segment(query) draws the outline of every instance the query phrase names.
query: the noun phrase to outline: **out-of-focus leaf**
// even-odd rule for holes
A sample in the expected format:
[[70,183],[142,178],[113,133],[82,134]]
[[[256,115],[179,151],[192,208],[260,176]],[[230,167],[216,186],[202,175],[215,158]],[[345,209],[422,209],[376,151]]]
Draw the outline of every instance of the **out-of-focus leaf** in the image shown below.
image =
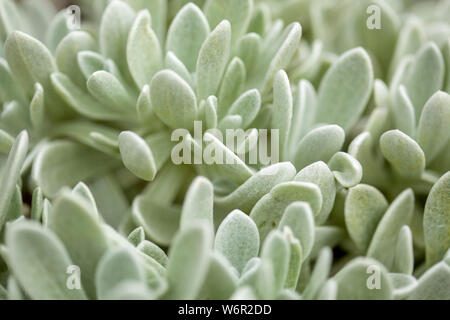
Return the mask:
[[336,124],[340,126],[346,131],[352,128],[355,123],[364,110],[369,99],[372,88],[374,75],[370,58],[364,49],[360,48],[356,48],[344,53],[327,72],[322,81],[319,89],[317,107],[316,122],[320,122]]

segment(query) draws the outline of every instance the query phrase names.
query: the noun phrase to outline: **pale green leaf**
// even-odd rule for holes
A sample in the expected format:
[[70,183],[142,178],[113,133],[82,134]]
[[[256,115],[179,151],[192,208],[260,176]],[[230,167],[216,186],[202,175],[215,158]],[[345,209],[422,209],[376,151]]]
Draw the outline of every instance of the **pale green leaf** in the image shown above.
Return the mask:
[[28,150],[28,135],[26,131],[22,131],[17,137],[9,153],[8,158],[2,169],[0,181],[0,230],[2,229],[7,217],[7,212],[12,198],[16,189],[16,184],[17,184],[21,174],[21,170]]
[[52,208],[52,213],[49,217],[48,226],[58,237],[62,242],[67,250],[74,264],[80,268],[83,287],[90,298],[94,298],[96,294],[95,283],[95,274],[97,265],[108,248],[108,240],[100,226],[100,222],[95,214],[91,213],[92,209],[86,201],[78,196],[66,193],[57,198]]
[[214,193],[213,186],[209,180],[203,177],[197,177],[191,184],[185,196],[180,221],[180,229],[183,229],[192,224],[204,223],[208,228],[212,236],[214,234],[213,211],[213,203]]
[[446,264],[444,262],[440,262],[433,266],[424,273],[418,281],[416,286],[412,292],[408,297],[408,299],[413,300],[450,300],[450,267]]
[[385,265],[385,267],[391,270],[394,264],[395,248],[399,232],[404,225],[408,225],[411,219],[414,207],[414,194],[411,189],[407,189],[400,194],[391,204],[382,218],[377,227],[371,241],[366,256],[374,258]]
[[225,218],[218,228],[215,240],[215,250],[223,254],[232,265],[241,273],[248,261],[252,258],[257,256],[259,251],[260,242],[258,230],[254,222],[246,214],[239,210],[234,210]]
[[369,100],[372,89],[374,75],[370,58],[364,49],[360,48],[356,48],[346,52],[339,58],[327,72],[321,82],[318,94],[318,101],[316,119],[317,122],[331,123],[339,125],[346,131],[352,128],[364,110]]
[[34,128],[38,129],[42,127],[42,126],[45,121],[45,112],[44,105],[45,107],[44,98],[44,90],[41,84],[36,82],[35,87],[35,92],[32,99],[30,103],[30,119],[32,124]]
[[167,294],[167,298],[176,300],[183,299],[193,299],[198,295],[208,270],[210,247],[211,240],[209,232],[205,225],[201,224],[191,225],[178,233],[169,251],[169,260],[167,268],[169,285],[169,290]]
[[60,240],[49,229],[45,229],[35,222],[23,222],[9,225],[6,234],[6,245],[8,249],[8,262],[14,274],[21,286],[30,297],[34,299],[49,300],[86,299],[83,289],[70,290],[67,286],[67,280],[68,276],[67,271],[69,266],[73,265],[67,252]]
[[245,66],[248,71],[249,71],[253,68],[260,53],[261,42],[261,38],[258,34],[254,33],[250,33],[243,36],[240,40],[238,44],[237,51],[237,56],[241,59]]
[[[287,27],[280,39],[277,39],[277,42],[281,40],[279,47],[274,47],[279,49],[272,58],[268,65],[268,70],[266,64],[262,66],[263,70],[267,70],[267,71],[264,77],[264,83],[262,89],[263,95],[267,94],[272,87],[273,81],[275,77],[279,70],[282,70],[287,68],[293,56],[297,49],[301,39],[302,31],[301,25],[297,21]],[[268,45],[273,46],[273,42]],[[269,39],[266,37],[266,41]]]
[[250,217],[254,220],[259,230],[261,239],[265,239],[270,230],[277,227],[286,207],[291,203],[297,201],[302,201],[307,202],[310,206],[314,215],[318,214],[322,206],[323,199],[320,189],[315,184],[307,182],[287,182],[281,183],[276,186],[267,194],[257,202],[250,213]]
[[146,9],[138,13],[129,34],[126,49],[126,54],[128,67],[133,78],[138,87],[142,88],[145,84],[149,84],[154,74],[162,68],[163,62],[162,50],[157,37],[151,27],[151,19],[150,14]]
[[[264,241],[263,245],[261,249],[261,261],[262,265],[269,263],[272,265],[272,270],[274,278],[274,294],[278,293],[284,286],[287,276],[289,268],[290,248],[288,241],[287,241],[280,230],[274,230],[269,233]],[[264,294],[268,294],[266,291]]]
[[404,86],[400,85],[395,93],[391,101],[390,106],[390,110],[393,114],[393,118],[396,128],[413,138],[416,130],[416,123],[415,112],[414,107]]
[[[294,181],[307,182],[311,182],[315,184],[320,188],[323,200],[322,207],[320,211],[315,218],[316,224],[323,224],[327,220],[330,213],[333,207],[336,193],[336,186],[334,176],[333,174],[325,163],[321,161],[312,164],[302,169],[295,177]],[[304,246],[303,242],[302,244],[303,248]]]
[[441,89],[443,85],[445,69],[444,61],[441,53],[436,44],[431,42],[422,47],[422,48],[416,55],[413,63],[409,70],[404,83],[407,91],[415,110],[415,116],[417,122],[423,109],[423,108],[428,99],[437,91]]
[[351,238],[361,252],[365,253],[368,247],[379,222],[383,216],[388,207],[388,203],[383,194],[377,189],[372,186],[364,184],[360,184],[348,190],[349,191],[345,201],[345,222],[347,230]]
[[363,169],[361,165],[358,160],[357,160],[349,154],[344,152],[337,152],[333,156],[328,163],[329,168],[333,173],[337,181],[343,186],[347,188],[352,187],[356,185],[361,181],[363,173]]
[[195,72],[198,55],[203,43],[209,35],[210,29],[208,22],[202,11],[193,3],[187,3],[176,15],[171,24],[167,33],[166,50],[174,53],[190,72]]
[[165,252],[159,247],[155,244],[147,240],[143,240],[137,245],[137,249],[150,257],[154,259],[164,267],[166,267],[168,260],[168,258]]
[[236,42],[246,30],[250,21],[251,14],[253,7],[253,0],[230,0],[226,1],[216,0],[207,0],[204,7],[205,14],[212,28],[214,28],[223,20],[228,20],[231,25],[232,43]]
[[433,94],[430,99],[426,102],[419,120],[417,136],[417,141],[424,153],[427,163],[431,163],[445,146],[450,137],[450,94],[440,91]]
[[260,109],[261,105],[261,97],[259,91],[256,89],[252,89],[243,93],[231,106],[228,112],[228,115],[237,115],[241,116],[242,120],[240,127],[243,128],[247,128],[257,115]]
[[326,286],[327,276],[328,278],[331,268],[333,255],[331,249],[328,247],[324,247],[320,252],[316,260],[314,268],[309,281],[303,292],[302,297],[305,299],[313,299],[319,294],[320,290]]
[[414,261],[413,242],[411,229],[406,225],[401,228],[397,238],[396,247],[396,251],[394,261],[394,271],[399,273],[411,275],[413,271],[414,267]]
[[90,118],[97,120],[121,120],[128,119],[134,115],[131,112],[133,108],[130,109],[130,113],[119,112],[113,107],[109,105],[100,103],[72,82],[69,77],[61,73],[53,73],[51,76],[51,80],[54,87],[57,92],[66,103],[75,110],[84,116]]
[[138,227],[132,231],[127,237],[128,241],[136,247],[138,247],[140,243],[144,241],[145,239],[145,233],[143,227]]
[[86,85],[89,92],[100,102],[107,105],[116,112],[131,116],[134,115],[135,107],[134,109],[135,100],[127,91],[120,81],[111,73],[101,70],[93,73],[87,80]]
[[219,119],[228,113],[230,107],[235,101],[238,97],[242,90],[246,76],[246,67],[241,59],[237,57],[234,57],[229,64],[224,74],[218,95],[218,109],[217,111]]
[[304,136],[300,141],[295,148],[295,153],[292,161],[296,168],[299,170],[314,162],[319,161],[328,162],[334,154],[342,148],[345,138],[345,133],[343,129],[336,125],[326,125],[314,129]]
[[204,99],[211,95],[215,95],[216,92],[219,86],[229,58],[230,52],[231,30],[230,23],[226,20],[224,20],[211,32],[203,44],[199,52],[196,67],[196,77],[197,95],[200,100]]
[[175,72],[180,76],[192,87],[193,87],[193,81],[190,73],[184,64],[178,58],[173,52],[169,51],[168,51],[166,55],[164,63],[165,67],[166,68],[171,70]]
[[375,260],[368,258],[356,258],[350,262],[333,277],[336,282],[338,287],[338,291],[337,300],[387,300],[392,298],[393,287],[385,267]]
[[259,199],[266,194],[279,183],[291,180],[295,175],[295,169],[290,162],[282,162],[267,167],[260,170],[231,193],[221,196],[215,196],[215,215],[217,214],[216,209],[221,212],[229,213],[233,208],[237,208],[245,212],[249,212]]
[[313,214],[309,205],[305,202],[295,202],[289,205],[288,205],[281,219],[279,224],[278,229],[282,231],[285,227],[289,227],[292,232],[292,235],[300,241],[302,252],[302,260],[305,260],[309,255],[312,249],[314,242],[314,219]]
[[138,135],[130,131],[123,131],[119,136],[119,147],[123,163],[124,163],[125,167],[138,177],[147,181],[152,181],[157,173],[157,165],[151,149],[145,141]]
[[450,246],[450,218],[449,214],[450,210],[450,173],[446,172],[434,185],[429,194],[425,205],[424,218],[423,222],[425,239],[426,255],[427,265],[431,266],[442,258]]
[[150,85],[150,93],[152,105],[154,112],[162,121],[173,129],[182,128],[189,129],[193,127],[193,121],[195,120],[197,113],[197,100],[195,94],[186,82],[177,74],[170,70],[164,70],[157,73],[153,78]]
[[132,8],[124,2],[116,0],[113,0],[107,7],[104,12],[100,23],[99,36],[99,43],[101,52],[105,57],[113,60],[118,66],[124,76],[128,73],[127,60],[123,58],[127,56],[127,43],[128,35],[135,19],[135,14]]
[[392,130],[384,133],[380,139],[380,148],[383,155],[397,173],[403,176],[410,177],[415,177],[420,176],[425,168],[425,156],[423,151],[417,143],[417,142],[399,130]]
[[75,84],[82,87],[85,83],[85,78],[78,64],[78,53],[81,51],[96,51],[97,47],[97,44],[95,40],[89,33],[82,31],[74,31],[65,36],[58,45],[56,49],[55,56],[56,63],[59,71],[68,75]]
[[209,267],[204,282],[197,299],[220,300],[229,299],[235,291],[238,279],[236,275],[232,272],[233,268],[229,262],[220,254],[216,252],[212,252],[210,255]]
[[95,276],[95,284],[98,299],[111,299],[110,295],[115,288],[125,281],[134,281],[143,282],[145,281],[143,268],[139,264],[135,254],[125,248],[117,247],[118,248],[111,249],[102,257],[98,264]]
[[288,76],[284,70],[280,70],[275,75],[273,83],[273,112],[271,122],[271,127],[279,131],[279,139],[277,145],[272,145],[271,148],[277,148],[281,158],[286,158],[287,147],[286,147],[292,119],[293,109],[293,99]]
[[51,196],[55,195],[63,186],[72,186],[81,181],[100,175],[112,167],[118,164],[116,160],[104,154],[82,145],[68,141],[57,141],[49,144],[42,149],[37,156],[33,164],[32,177],[41,188],[44,194]]
[[103,70],[106,62],[104,58],[99,54],[95,52],[89,51],[80,51],[77,55],[77,62],[81,72],[86,80],[96,71]]

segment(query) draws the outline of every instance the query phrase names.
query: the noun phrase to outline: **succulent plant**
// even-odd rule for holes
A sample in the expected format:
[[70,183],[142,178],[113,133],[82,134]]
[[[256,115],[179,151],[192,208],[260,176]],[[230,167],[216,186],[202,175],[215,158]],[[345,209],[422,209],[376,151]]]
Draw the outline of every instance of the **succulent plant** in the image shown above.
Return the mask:
[[[71,30],[65,7],[59,13],[50,0],[24,1],[0,0],[0,123],[0,298],[9,299],[450,299],[450,20],[450,1],[348,0],[226,0],[80,1],[82,16],[81,29]],[[229,132],[242,133],[240,140],[224,143]],[[254,149],[263,147],[265,152],[253,155]],[[369,24],[380,18],[381,28]]]

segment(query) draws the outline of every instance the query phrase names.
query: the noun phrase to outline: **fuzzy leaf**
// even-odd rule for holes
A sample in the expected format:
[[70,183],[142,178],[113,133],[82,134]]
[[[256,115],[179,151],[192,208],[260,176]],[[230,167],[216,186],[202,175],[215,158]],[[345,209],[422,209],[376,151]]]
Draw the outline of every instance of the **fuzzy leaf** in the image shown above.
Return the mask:
[[301,245],[302,253],[302,260],[306,259],[309,255],[312,249],[314,242],[314,219],[313,214],[309,205],[305,202],[294,202],[287,207],[281,219],[279,224],[278,229],[282,231],[285,227],[289,227],[292,232],[293,236],[299,240]]
[[211,32],[203,44],[199,52],[196,68],[196,75],[197,95],[200,100],[204,99],[211,95],[215,95],[218,88],[228,61],[230,53],[231,29],[230,23],[226,20],[224,20]]
[[207,227],[201,223],[196,225],[190,225],[178,233],[170,249],[169,256],[169,260],[167,268],[169,285],[169,290],[167,294],[167,298],[176,300],[183,299],[191,299],[195,298],[201,289],[202,284],[206,276],[208,269],[209,256],[211,239]]
[[[161,266],[166,267],[168,262],[168,258],[165,252],[159,247],[155,244],[147,240],[143,240],[137,245],[137,249],[143,253],[157,261]],[[140,233],[140,228],[139,231]]]
[[[39,41],[28,35],[19,31],[13,31],[8,37],[5,43],[5,57],[15,77],[23,87],[26,92],[30,95],[34,92],[34,83],[39,82],[46,88],[49,84],[49,75],[57,70],[56,65],[52,56],[48,49]],[[39,61],[39,63],[34,63],[34,61]]]
[[103,70],[106,62],[104,58],[99,54],[95,52],[91,51],[80,51],[77,55],[77,62],[81,72],[86,80],[96,71]]
[[332,260],[333,256],[331,249],[325,246],[320,252],[315,264],[311,277],[308,284],[304,290],[302,295],[304,299],[312,299],[316,297],[322,287],[323,288],[326,284],[327,278],[330,272],[332,264]]
[[[279,47],[275,46],[274,47],[279,49],[272,58],[272,59],[268,65],[267,71],[264,77],[264,83],[262,89],[263,95],[267,94],[270,90],[272,86],[275,77],[279,70],[286,69],[293,56],[299,45],[302,33],[302,27],[298,22],[294,22],[286,28],[280,40],[276,39],[281,42]],[[267,67],[265,64],[262,67],[265,71]],[[270,46],[273,46],[273,43],[268,42]],[[268,41],[268,35],[265,40]]]
[[297,201],[302,201],[307,202],[310,206],[314,215],[318,214],[322,205],[322,195],[319,188],[315,184],[307,182],[285,182],[277,185],[267,194],[258,201],[250,212],[250,216],[255,222],[259,230],[261,239],[265,239],[270,230],[274,228],[278,225],[286,207],[291,203]]
[[205,14],[212,28],[216,27],[221,21],[225,19],[229,21],[231,25],[232,43],[235,43],[246,30],[249,23],[253,6],[253,0],[229,0],[225,2],[218,0],[207,0],[204,7]]
[[209,35],[210,29],[208,22],[202,11],[193,3],[188,3],[178,12],[171,24],[167,34],[166,50],[171,51],[177,56],[190,72],[195,71],[198,55],[203,43]]
[[[325,163],[321,161],[312,164],[302,169],[296,176],[294,180],[302,182],[311,182],[315,184],[320,188],[323,200],[322,207],[319,213],[315,218],[316,224],[323,224],[327,219],[333,207],[336,193],[336,186],[333,174]],[[304,246],[303,242],[301,246]]]
[[181,77],[192,87],[193,87],[193,81],[190,73],[184,64],[178,58],[173,52],[169,51],[168,51],[165,58],[164,64],[166,68],[171,70],[175,72]]
[[[356,258],[350,262],[334,276],[334,280],[337,282],[338,290],[337,300],[384,300],[391,299],[393,288],[387,270],[379,263],[377,261],[370,258]],[[371,290],[369,287],[369,283],[372,288]]]
[[21,174],[21,170],[28,150],[28,135],[26,131],[22,131],[17,137],[9,153],[8,158],[2,169],[0,181],[0,230],[2,229],[7,217],[7,212],[12,198],[16,189],[16,184],[17,184]]
[[241,92],[246,76],[246,68],[242,60],[238,57],[234,57],[229,64],[227,68],[223,77],[221,86],[218,95],[218,108],[217,112],[219,118],[221,118],[228,113],[229,108],[238,97]]
[[192,224],[204,223],[209,229],[212,236],[214,232],[213,215],[213,203],[214,193],[213,186],[209,180],[203,177],[197,177],[191,184],[187,192],[184,200],[180,222],[180,228],[183,229]]
[[229,299],[230,297],[236,289],[238,279],[235,273],[233,273],[233,268],[229,262],[220,254],[216,252],[212,252],[210,255],[209,268],[207,272],[206,277],[199,295],[197,299],[205,299],[218,300]]
[[6,245],[8,249],[8,262],[16,278],[19,282],[21,286],[30,297],[34,299],[49,300],[55,300],[72,299],[77,300],[86,299],[83,289],[71,290],[66,286],[68,267],[73,264],[66,250],[61,242],[49,229],[45,229],[41,226],[34,222],[27,222],[23,221],[9,226],[6,232]]
[[274,230],[270,232],[265,240],[261,250],[261,255],[262,265],[267,263],[271,263],[274,280],[274,293],[278,293],[284,286],[287,276],[289,268],[290,247],[287,241],[279,230]]
[[417,285],[407,299],[414,300],[450,300],[450,266],[449,266],[443,262],[440,262],[429,269],[425,272],[418,281]]
[[218,228],[214,246],[216,251],[217,251],[224,255],[233,266],[241,273],[248,261],[252,258],[257,256],[259,251],[260,243],[258,230],[254,222],[245,214],[239,210],[234,210],[224,219]]
[[365,108],[370,97],[374,77],[370,58],[364,49],[360,48],[356,48],[346,52],[339,58],[327,72],[321,82],[318,95],[316,122],[332,123],[341,126],[346,132],[353,127]]
[[261,103],[261,97],[259,91],[256,89],[252,89],[243,93],[231,106],[228,112],[228,115],[237,115],[241,116],[242,120],[241,127],[243,128],[247,128],[257,115],[260,109]]
[[394,261],[394,271],[399,273],[411,275],[413,271],[414,267],[414,263],[413,242],[411,229],[406,225],[401,228],[397,238],[396,247],[396,251]]
[[81,280],[84,288],[89,297],[94,298],[96,293],[95,286],[95,272],[98,263],[108,248],[108,240],[100,226],[100,222],[91,209],[88,203],[77,195],[64,194],[55,201],[52,209],[52,213],[49,218],[48,227],[55,232],[66,248],[74,264],[80,268],[81,272]]
[[156,174],[157,168],[152,151],[143,138],[130,131],[124,131],[119,136],[119,147],[123,162],[126,168],[138,177],[147,181],[152,181]]
[[361,164],[353,157],[347,153],[341,152],[337,152],[333,156],[328,163],[329,168],[333,173],[337,181],[344,187],[349,188],[354,186],[361,182],[363,171]]
[[428,43],[417,53],[414,61],[408,73],[404,84],[414,106],[416,122],[420,117],[420,115],[424,106],[427,101],[434,93],[442,88],[443,84],[445,68],[443,57],[438,47],[433,43]]
[[82,115],[86,117],[98,120],[122,120],[127,119],[127,115],[122,112],[119,112],[110,106],[100,103],[73,83],[68,76],[61,73],[53,73],[51,76],[52,83],[56,91],[67,104]]
[[403,176],[416,177],[421,175],[425,167],[425,157],[424,153],[418,144],[408,136],[399,130],[392,130],[384,133],[380,139],[380,146],[382,154],[389,162],[397,173]]
[[345,222],[349,235],[361,252],[366,252],[378,224],[388,207],[388,203],[383,194],[375,188],[369,185],[364,184],[360,184],[348,190],[349,191],[345,201]]
[[446,172],[434,185],[429,194],[425,205],[423,225],[424,227],[426,254],[427,265],[431,266],[442,258],[450,246],[450,173]]
[[450,138],[450,94],[440,91],[434,94],[426,103],[422,111],[418,126],[417,141],[424,152],[427,163],[431,163],[445,146]]
[[34,161],[32,174],[33,178],[38,184],[46,195],[53,196],[64,186],[72,186],[79,182],[103,173],[118,163],[116,160],[104,154],[79,144],[68,141],[56,141],[44,147],[39,153]]
[[45,114],[44,105],[45,107],[44,98],[44,90],[41,84],[36,82],[35,87],[35,92],[32,99],[30,103],[30,119],[34,128],[39,128],[42,126],[45,121]]
[[300,170],[308,165],[317,161],[321,161],[328,162],[332,156],[342,148],[345,138],[345,133],[343,129],[336,125],[327,125],[314,129],[304,136],[297,146],[293,161],[296,168]]
[[78,85],[82,87],[85,83],[85,78],[77,62],[77,57],[79,52],[85,50],[95,51],[97,48],[97,44],[94,38],[89,33],[82,31],[70,32],[66,37],[63,38],[56,49],[55,56],[56,63],[59,71],[68,75],[70,75],[71,80]]
[[162,68],[163,60],[161,48],[157,37],[151,28],[151,18],[148,10],[144,10],[139,12],[131,28],[128,38],[126,49],[128,67],[133,78],[138,87],[142,88],[145,84],[149,84],[154,74]]
[[281,163],[277,163],[262,169],[256,173],[231,193],[223,196],[215,196],[215,204],[218,210],[223,211],[227,213],[234,208],[237,208],[245,212],[249,212],[258,200],[278,184],[292,179],[295,175],[295,169],[290,162],[283,162]]
[[414,194],[411,189],[407,189],[400,194],[391,204],[378,225],[373,236],[367,252],[367,256],[374,258],[385,265],[390,271],[393,267],[397,237],[401,229],[404,225],[408,225],[411,219],[414,207]]
[[169,70],[164,70],[157,73],[153,78],[150,85],[150,93],[153,109],[155,113],[162,121],[173,129],[182,128],[190,129],[192,126],[197,114],[197,102],[195,94],[186,82],[178,75],[174,72]]
[[316,110],[317,98],[315,90],[311,83],[306,80],[301,80],[298,85],[296,94],[293,103],[293,111],[291,129],[289,139],[290,149],[289,151],[291,155],[296,151],[295,148],[300,140],[310,129],[314,120]]
[[391,99],[393,100],[390,104],[390,109],[393,114],[394,121],[396,128],[405,133],[411,137],[413,137],[415,133],[416,127],[416,122],[414,106],[413,105],[404,86],[400,85],[398,88],[394,98]]
[[271,128],[279,130],[279,139],[278,146],[271,146],[279,148],[279,153],[283,159],[286,154],[286,146],[292,120],[293,106],[293,100],[288,76],[284,70],[279,70],[275,76],[273,83],[273,111]]
[[97,297],[100,299],[113,299],[110,296],[115,288],[120,285],[125,281],[133,281],[144,282],[145,280],[143,271],[137,260],[136,256],[130,251],[125,248],[118,247],[110,250],[102,257],[98,264],[95,276],[95,286],[97,290]]
[[99,101],[103,104],[105,104],[114,109],[115,112],[125,114],[134,115],[134,107],[135,103],[134,98],[130,96],[125,88],[119,80],[111,73],[101,70],[93,73],[88,79],[86,85],[89,92]]
[[135,14],[132,8],[124,2],[115,0],[107,6],[102,16],[99,32],[99,43],[101,52],[105,57],[113,60],[119,67],[123,75],[127,75],[128,71],[126,60],[123,58],[127,56],[127,43],[128,35],[133,24],[133,20],[135,19]]

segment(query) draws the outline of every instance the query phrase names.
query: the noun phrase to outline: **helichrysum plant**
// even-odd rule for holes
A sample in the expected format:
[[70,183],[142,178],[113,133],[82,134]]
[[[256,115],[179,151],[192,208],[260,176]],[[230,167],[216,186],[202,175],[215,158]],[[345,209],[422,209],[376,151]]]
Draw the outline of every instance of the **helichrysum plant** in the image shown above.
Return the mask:
[[[80,1],[79,6],[57,12],[53,3],[45,0],[22,1],[0,0],[0,234],[0,299],[450,299],[450,1],[316,0],[168,0]],[[241,138],[231,144],[225,138],[229,132],[241,132]]]

